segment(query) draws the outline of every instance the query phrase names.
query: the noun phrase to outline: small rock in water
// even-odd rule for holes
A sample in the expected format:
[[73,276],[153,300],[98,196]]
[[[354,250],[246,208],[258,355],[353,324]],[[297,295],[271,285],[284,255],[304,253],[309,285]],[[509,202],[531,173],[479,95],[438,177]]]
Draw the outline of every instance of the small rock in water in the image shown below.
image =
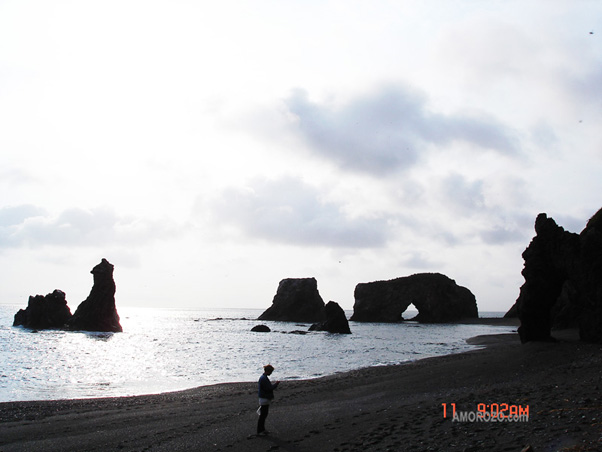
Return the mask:
[[271,332],[271,329],[266,325],[255,325],[251,330],[251,331],[256,332]]

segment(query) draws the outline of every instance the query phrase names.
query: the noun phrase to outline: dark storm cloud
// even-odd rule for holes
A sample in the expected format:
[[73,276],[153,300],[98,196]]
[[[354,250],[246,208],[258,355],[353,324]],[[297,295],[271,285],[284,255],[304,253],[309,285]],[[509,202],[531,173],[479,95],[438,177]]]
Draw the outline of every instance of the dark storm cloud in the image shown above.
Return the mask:
[[337,108],[311,101],[305,91],[296,89],[286,101],[286,106],[296,119],[294,125],[313,150],[322,156],[333,160],[343,167],[377,175],[410,168],[418,163],[421,154],[432,145],[439,146],[439,151],[443,151],[442,147],[455,141],[464,141],[484,150],[492,150],[509,156],[518,153],[516,142],[511,131],[493,118],[482,115],[478,117],[462,114],[446,115],[434,113],[428,110],[426,97],[416,92],[398,87],[386,87],[369,96],[354,99],[345,106]]
[[321,201],[318,190],[296,179],[284,178],[276,181],[255,181],[250,189],[229,189],[224,191],[213,206],[218,221],[233,225],[242,230],[248,236],[292,244],[340,247],[377,247],[385,245],[388,220],[381,218],[350,218],[343,214],[340,205]]

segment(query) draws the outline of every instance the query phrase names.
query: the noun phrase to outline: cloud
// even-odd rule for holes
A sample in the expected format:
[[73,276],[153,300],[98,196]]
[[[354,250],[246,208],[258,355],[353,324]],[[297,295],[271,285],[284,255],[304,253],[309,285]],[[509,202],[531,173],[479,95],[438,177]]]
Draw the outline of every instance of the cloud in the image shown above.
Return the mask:
[[455,173],[446,177],[441,184],[441,188],[443,200],[442,204],[461,214],[473,214],[482,210],[485,206],[485,198],[483,194],[483,181],[479,180],[469,181],[462,175]]
[[255,180],[248,188],[230,188],[223,191],[211,205],[216,221],[223,225],[230,225],[244,232],[247,236],[290,244],[301,245],[358,248],[383,246],[387,238],[387,218],[351,218],[343,213],[342,205],[322,200],[319,191],[297,179],[288,176],[277,180]]
[[588,212],[581,217],[577,217],[572,215],[560,214],[553,214],[552,216],[559,226],[563,227],[567,231],[575,233],[580,234],[586,226],[588,220],[592,213]]
[[30,172],[21,168],[15,167],[9,167],[0,170],[0,182],[8,187],[12,187],[12,188],[25,185],[38,183],[38,180]]
[[497,225],[488,229],[482,230],[480,234],[481,239],[486,243],[492,245],[501,245],[512,242],[526,242],[527,238],[526,237],[525,231],[514,226],[502,225]]
[[556,147],[559,141],[558,135],[554,131],[553,127],[547,124],[540,122],[532,127],[530,131],[530,137],[532,142],[536,145],[542,148],[549,150],[555,150]]
[[132,246],[155,240],[174,236],[180,228],[169,220],[148,220],[138,219],[132,216],[128,217],[117,215],[111,208],[101,207],[89,210],[74,208],[65,210],[57,216],[53,216],[42,208],[31,205],[0,208],[0,248],[11,248],[23,246],[70,246],[89,247],[119,244],[126,244]]
[[483,114],[478,116],[458,113],[449,116],[429,111],[426,96],[408,88],[391,86],[381,88],[370,95],[353,99],[345,105],[339,107],[317,103],[309,99],[308,93],[302,90],[295,90],[285,102],[287,109],[293,117],[292,126],[304,139],[314,152],[335,162],[344,168],[376,175],[381,175],[400,170],[406,170],[418,164],[422,154],[434,146],[441,152],[444,146],[460,140],[482,150],[491,150],[503,155],[512,156],[518,154],[518,145],[513,132],[494,118]]
[[[600,80],[602,79],[602,69],[600,66],[602,62],[600,58],[595,58],[594,63],[590,66],[585,66],[582,74],[575,74],[571,73],[566,77],[565,82],[569,88],[569,92],[576,95],[579,101],[577,104],[583,113],[592,114],[599,113],[602,96],[594,93],[599,93]],[[584,120],[591,120],[589,116],[579,119]],[[582,62],[574,62],[577,65]]]
[[403,266],[411,268],[418,270],[425,270],[439,267],[443,264],[439,261],[432,259],[428,253],[421,251],[415,251],[410,253],[401,261]]
[[[512,180],[514,187],[505,186],[510,181],[503,181],[500,187],[496,187],[496,181],[486,181],[482,179],[470,179],[463,175],[456,173],[452,173],[444,178],[440,183],[438,189],[438,197],[441,208],[447,210],[455,217],[454,221],[447,220],[451,224],[462,224],[466,229],[463,233],[464,239],[459,239],[458,242],[470,240],[469,236],[476,234],[483,242],[489,245],[497,245],[528,240],[525,231],[529,226],[531,218],[523,213],[521,208],[516,205],[520,203],[521,184],[522,180],[516,178]],[[502,194],[492,195],[492,191],[504,190]],[[515,205],[503,205],[511,201],[516,201]]]
[[28,204],[6,207],[0,208],[0,228],[5,228],[18,225],[25,221],[28,218],[42,216],[46,214],[45,210],[36,206]]

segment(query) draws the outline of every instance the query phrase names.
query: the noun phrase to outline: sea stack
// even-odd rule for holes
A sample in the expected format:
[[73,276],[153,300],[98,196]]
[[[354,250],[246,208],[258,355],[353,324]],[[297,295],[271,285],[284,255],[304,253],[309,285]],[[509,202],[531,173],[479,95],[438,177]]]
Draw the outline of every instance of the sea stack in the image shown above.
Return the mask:
[[325,312],[326,320],[318,323],[312,324],[308,331],[325,331],[338,334],[352,334],[344,311],[339,304],[333,301],[329,301],[324,308]]
[[552,340],[551,331],[552,326],[567,326],[578,325],[581,340],[589,342],[602,343],[602,265],[602,208],[588,222],[583,231],[579,234],[566,231],[543,212],[538,215],[535,222],[535,236],[523,253],[524,265],[522,272],[525,281],[521,288],[515,308],[521,323],[518,331],[522,342]]
[[13,326],[22,326],[32,329],[59,329],[63,328],[72,315],[67,304],[65,293],[58,289],[45,296],[39,295],[29,297],[27,309],[21,309],[15,314]]
[[325,320],[324,302],[319,293],[317,287],[317,282],[315,278],[288,278],[280,281],[276,294],[273,299],[272,305],[259,316],[258,320],[288,321],[310,323],[320,322]]
[[114,266],[103,258],[100,264],[94,267],[91,271],[93,275],[93,286],[87,299],[80,304],[68,323],[68,328],[72,330],[77,330],[107,332],[121,332],[122,328],[120,324],[120,319],[116,309],[115,298],[116,286],[113,277]]
[[417,308],[418,314],[413,320],[425,323],[438,323],[453,322],[468,318],[478,318],[478,311],[475,297],[470,290],[464,287],[457,285],[455,281],[442,274],[436,273],[422,273],[386,281],[379,281],[367,283],[361,283],[357,285],[354,294],[355,299],[354,312],[350,320],[365,322],[398,322],[403,320],[402,315],[411,303]]

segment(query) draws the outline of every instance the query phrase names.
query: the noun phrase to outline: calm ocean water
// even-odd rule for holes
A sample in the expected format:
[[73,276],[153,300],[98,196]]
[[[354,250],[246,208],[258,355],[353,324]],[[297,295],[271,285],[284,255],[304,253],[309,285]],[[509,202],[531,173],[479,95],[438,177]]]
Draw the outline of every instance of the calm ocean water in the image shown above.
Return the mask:
[[[309,324],[256,321],[262,310],[179,310],[118,307],[124,333],[102,333],[47,331],[36,332],[12,325],[14,315],[21,306],[0,305],[0,401],[83,398],[134,395],[157,393],[225,382],[255,381],[262,372],[262,366],[269,362],[275,366],[274,378],[281,380],[312,378],[364,367],[400,363],[427,357],[461,352],[473,348],[464,341],[474,335],[510,332],[515,329],[510,327],[474,325],[423,325],[410,322],[402,324],[350,323],[353,335],[337,335],[314,331],[305,335],[290,333],[296,330],[308,330]],[[250,328],[260,323],[266,324],[272,329],[272,333],[253,333]],[[481,315],[495,316],[492,312]]]

